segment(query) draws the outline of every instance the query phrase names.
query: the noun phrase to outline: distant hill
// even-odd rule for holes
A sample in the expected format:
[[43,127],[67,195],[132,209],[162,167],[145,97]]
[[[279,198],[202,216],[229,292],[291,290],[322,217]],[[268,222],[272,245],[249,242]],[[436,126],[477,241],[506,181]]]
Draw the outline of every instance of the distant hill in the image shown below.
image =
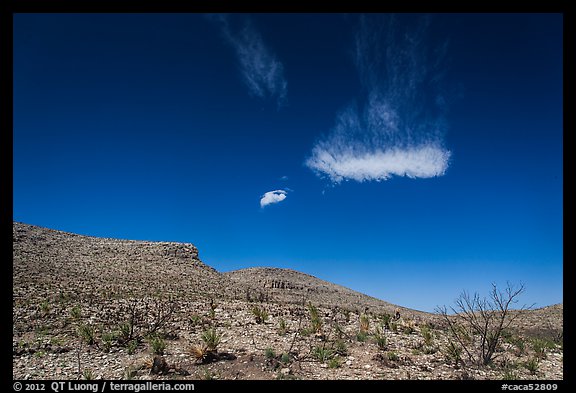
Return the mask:
[[351,309],[357,311],[363,311],[366,307],[370,312],[379,313],[393,313],[397,306],[403,312],[409,312],[413,314],[426,314],[407,309],[361,293],[339,285],[328,282],[307,274],[289,269],[265,267],[243,269],[224,273],[230,280],[242,285],[251,285],[262,290],[271,295],[271,300],[280,302],[293,303],[311,303],[328,307],[339,307]]

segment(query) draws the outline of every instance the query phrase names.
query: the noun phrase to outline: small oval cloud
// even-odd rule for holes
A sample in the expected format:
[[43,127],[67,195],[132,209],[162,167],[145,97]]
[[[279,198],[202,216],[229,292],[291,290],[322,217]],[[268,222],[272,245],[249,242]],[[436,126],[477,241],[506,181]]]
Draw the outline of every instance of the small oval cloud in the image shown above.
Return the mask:
[[287,192],[284,190],[273,190],[275,191],[270,191],[265,193],[262,197],[260,201],[260,205],[262,208],[268,205],[281,202],[282,201],[287,198]]

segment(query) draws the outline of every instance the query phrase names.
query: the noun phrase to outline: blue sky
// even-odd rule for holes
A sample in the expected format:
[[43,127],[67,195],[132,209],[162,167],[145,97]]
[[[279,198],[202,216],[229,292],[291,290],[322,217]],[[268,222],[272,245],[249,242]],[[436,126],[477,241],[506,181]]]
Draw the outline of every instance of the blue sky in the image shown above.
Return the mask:
[[491,283],[523,282],[527,289],[520,302],[542,306],[562,302],[562,178],[562,16],[558,14],[442,14],[426,15],[256,14],[207,15],[191,14],[15,14],[14,19],[14,74],[13,217],[17,221],[88,235],[147,240],[191,242],[199,248],[201,260],[222,272],[256,265],[296,269],[394,303],[426,311],[451,302],[463,289],[486,293]]

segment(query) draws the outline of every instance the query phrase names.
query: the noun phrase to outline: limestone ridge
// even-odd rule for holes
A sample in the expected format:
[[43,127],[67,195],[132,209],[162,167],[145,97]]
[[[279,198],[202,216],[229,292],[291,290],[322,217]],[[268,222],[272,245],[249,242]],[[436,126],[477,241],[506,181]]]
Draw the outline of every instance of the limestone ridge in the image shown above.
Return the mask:
[[194,245],[183,243],[122,240],[84,236],[13,222],[13,262],[14,296],[24,295],[28,282],[40,281],[57,285],[64,291],[93,292],[94,281],[100,281],[108,295],[113,294],[119,296],[132,293],[137,296],[161,292],[165,295],[181,295],[196,293],[226,295],[232,296],[243,291],[211,267],[203,263],[199,258],[198,250]]

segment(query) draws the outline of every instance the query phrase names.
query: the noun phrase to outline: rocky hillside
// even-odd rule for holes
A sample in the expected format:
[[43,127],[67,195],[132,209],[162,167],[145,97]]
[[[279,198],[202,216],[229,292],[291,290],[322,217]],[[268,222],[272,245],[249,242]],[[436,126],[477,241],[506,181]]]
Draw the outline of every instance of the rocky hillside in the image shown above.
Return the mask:
[[[563,306],[559,305],[522,313],[500,344],[493,364],[487,368],[463,359],[461,348],[450,346],[453,341],[438,316],[402,308],[399,319],[391,315],[396,306],[305,274],[285,269],[255,268],[222,274],[203,263],[194,245],[165,242],[148,242],[88,237],[17,223],[13,223],[13,379],[20,379],[287,379],[563,379]],[[478,338],[468,337],[468,345]]]
[[413,317],[418,316],[422,317],[428,314],[397,306],[373,297],[357,292],[345,287],[328,282],[307,274],[292,270],[266,267],[260,268],[249,268],[223,273],[229,279],[242,285],[250,285],[263,291],[269,295],[272,300],[284,303],[301,303],[306,304],[310,303],[327,307],[341,307],[360,312],[367,308],[370,312],[383,313],[392,313],[398,308],[402,313]]

